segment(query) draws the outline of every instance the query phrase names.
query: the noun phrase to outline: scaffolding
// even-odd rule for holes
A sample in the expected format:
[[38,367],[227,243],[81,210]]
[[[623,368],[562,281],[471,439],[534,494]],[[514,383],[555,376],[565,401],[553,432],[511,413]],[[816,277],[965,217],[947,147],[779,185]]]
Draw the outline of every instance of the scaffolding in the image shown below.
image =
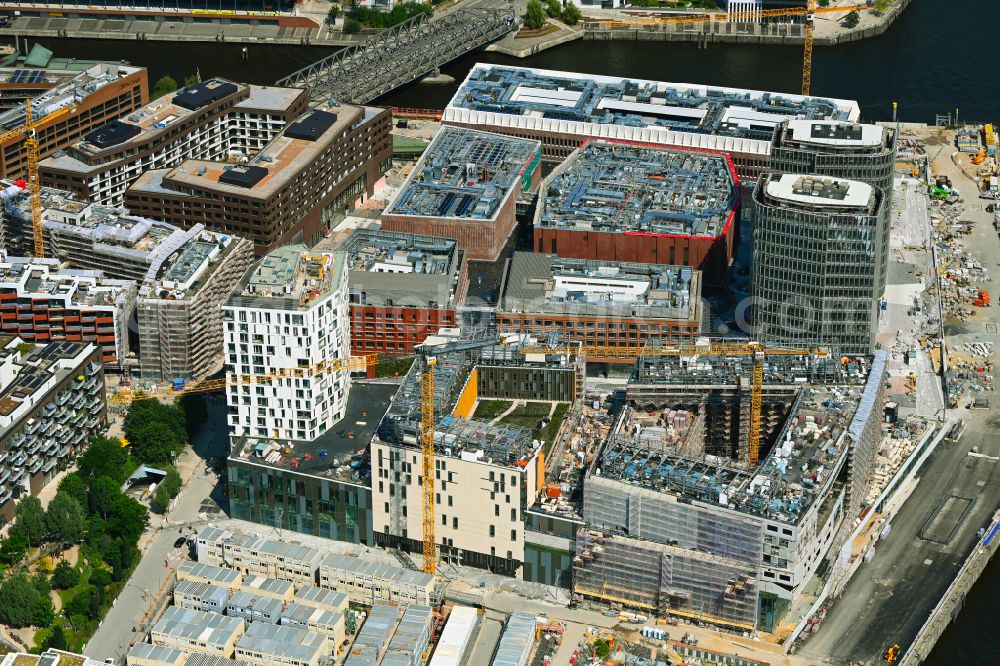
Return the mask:
[[757,624],[757,569],[753,564],[667,545],[584,529],[578,533],[574,563],[574,593],[660,614],[668,613],[751,631]]

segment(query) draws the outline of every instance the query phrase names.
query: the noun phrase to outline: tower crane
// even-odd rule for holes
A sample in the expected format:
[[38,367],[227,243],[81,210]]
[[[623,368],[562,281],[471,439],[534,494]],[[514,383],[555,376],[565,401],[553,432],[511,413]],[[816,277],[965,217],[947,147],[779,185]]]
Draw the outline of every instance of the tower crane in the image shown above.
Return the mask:
[[749,356],[753,358],[751,389],[750,420],[748,438],[748,464],[755,467],[759,461],[761,433],[761,420],[764,365],[768,356],[798,356],[812,354],[825,357],[830,352],[817,348],[800,348],[777,346],[766,346],[754,341],[738,341],[712,340],[706,343],[686,343],[666,345],[626,346],[598,345],[568,346],[561,348],[540,346],[521,348],[523,353],[580,353],[587,357],[628,359],[643,356],[682,356],[686,357],[702,355],[723,356]]
[[280,379],[300,377],[312,377],[344,370],[362,370],[376,364],[378,355],[370,354],[324,361],[309,365],[277,370],[269,373],[247,374],[224,378],[212,379],[186,384],[180,381],[169,384],[156,385],[147,390],[126,388],[120,390],[109,396],[108,401],[112,404],[126,404],[138,400],[155,399],[223,390],[230,386],[238,386],[268,383]]
[[[801,16],[805,16],[804,51],[801,92],[805,97],[810,94],[814,29],[813,17],[817,14],[858,11],[871,8],[869,4],[857,4],[848,6],[816,7],[816,0],[808,0],[808,6],[803,8],[768,9],[755,12],[754,16],[762,19]],[[625,21],[609,20],[599,20],[590,22],[610,28],[634,28],[660,25],[683,24],[700,24],[730,21],[734,14],[723,12],[713,12],[702,14],[680,16],[648,17]]]
[[433,575],[436,570],[435,504],[434,451],[434,432],[436,425],[434,391],[434,371],[439,356],[475,350],[512,343],[520,339],[518,335],[500,338],[492,337],[483,339],[449,342],[439,344],[421,345],[416,351],[422,363],[421,373],[421,457],[423,486],[422,512],[423,571]]
[[25,98],[25,123],[0,134],[0,145],[12,139],[18,139],[24,137],[28,163],[26,185],[29,192],[33,237],[33,252],[35,257],[44,258],[44,243],[42,218],[41,189],[38,171],[39,151],[37,128],[61,117],[75,112],[75,107],[64,107],[53,112],[36,121],[33,117],[30,98]]

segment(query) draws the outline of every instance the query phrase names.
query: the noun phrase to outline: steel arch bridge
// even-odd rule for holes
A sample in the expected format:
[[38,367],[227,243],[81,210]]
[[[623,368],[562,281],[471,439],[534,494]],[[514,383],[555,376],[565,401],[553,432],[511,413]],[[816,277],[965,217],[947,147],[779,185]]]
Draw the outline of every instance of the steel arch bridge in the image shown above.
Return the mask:
[[311,106],[316,106],[332,100],[344,103],[364,104],[404,84],[417,80],[467,52],[499,39],[516,28],[516,18],[512,5],[457,10],[433,20],[422,14],[392,28],[383,31],[362,43],[345,49],[295,72],[277,82],[277,86],[303,88],[309,90]]

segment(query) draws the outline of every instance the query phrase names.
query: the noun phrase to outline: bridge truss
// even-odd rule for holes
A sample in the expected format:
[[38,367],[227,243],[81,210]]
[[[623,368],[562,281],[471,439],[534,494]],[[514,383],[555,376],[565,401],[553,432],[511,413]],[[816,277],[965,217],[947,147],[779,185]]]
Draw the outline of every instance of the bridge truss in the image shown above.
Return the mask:
[[499,7],[473,8],[454,11],[433,20],[422,14],[392,28],[382,31],[361,44],[341,50],[278,81],[277,86],[305,88],[309,91],[311,105],[316,106],[334,100],[344,103],[365,104],[396,88],[433,72],[439,67],[467,52],[499,39],[516,28],[515,14],[510,5]]

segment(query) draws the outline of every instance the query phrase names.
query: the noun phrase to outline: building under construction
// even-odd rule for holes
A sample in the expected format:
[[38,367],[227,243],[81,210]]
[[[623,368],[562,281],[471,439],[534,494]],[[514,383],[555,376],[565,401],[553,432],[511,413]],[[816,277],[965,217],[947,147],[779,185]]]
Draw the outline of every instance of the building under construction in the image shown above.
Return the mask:
[[864,494],[871,478],[881,427],[885,357],[880,351],[861,373],[841,373],[840,356],[822,351],[766,358],[763,385],[760,464],[751,464],[747,448],[752,357],[662,355],[651,349],[639,362],[627,392],[628,399],[585,478],[582,511],[586,527],[577,533],[573,566],[573,591],[577,595],[748,630],[759,627],[769,631],[813,577],[828,554],[835,551],[852,521],[865,511]]

